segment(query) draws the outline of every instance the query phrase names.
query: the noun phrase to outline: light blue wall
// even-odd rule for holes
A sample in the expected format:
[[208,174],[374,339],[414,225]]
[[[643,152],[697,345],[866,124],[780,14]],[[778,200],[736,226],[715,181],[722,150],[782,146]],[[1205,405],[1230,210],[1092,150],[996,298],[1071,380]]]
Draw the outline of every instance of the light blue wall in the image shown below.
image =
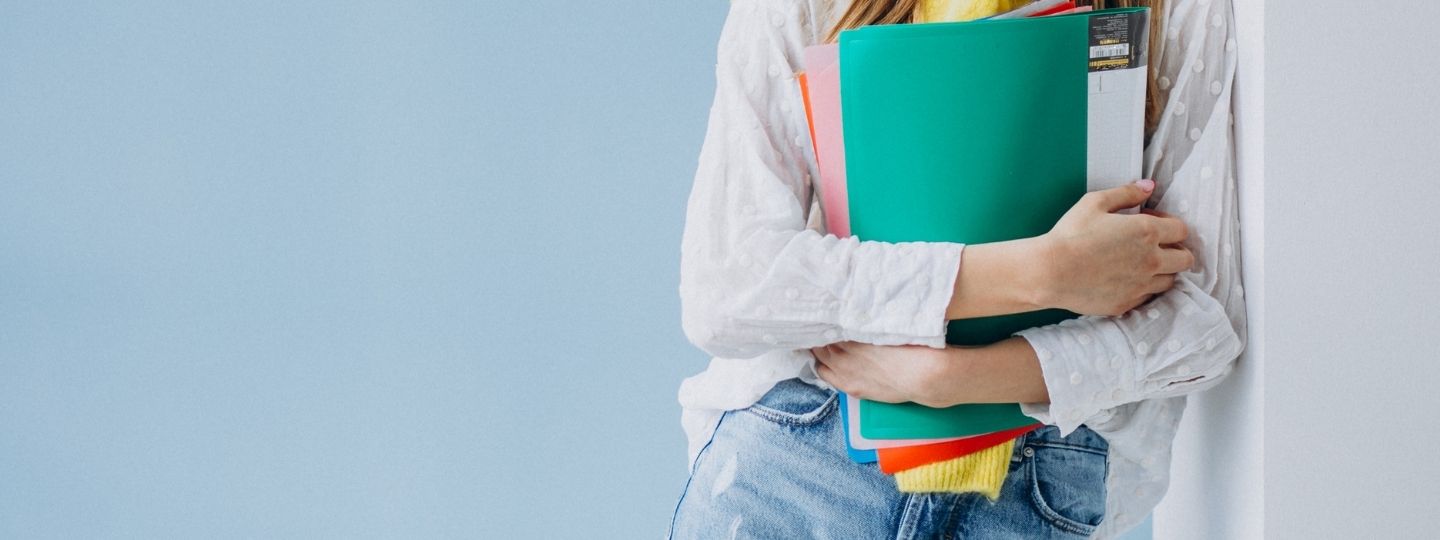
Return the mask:
[[684,479],[684,447],[674,395],[679,381],[705,361],[680,333],[677,287],[680,226],[713,88],[714,47],[725,2],[595,3],[492,2],[126,2],[0,2],[0,538],[166,537],[659,537]]
[[725,1],[633,3],[547,2],[286,2],[145,2],[0,3],[0,538],[351,537],[658,537],[684,478],[684,448],[674,396],[679,379],[702,368],[704,359],[681,335],[676,290],[680,226],[712,92],[714,52]]

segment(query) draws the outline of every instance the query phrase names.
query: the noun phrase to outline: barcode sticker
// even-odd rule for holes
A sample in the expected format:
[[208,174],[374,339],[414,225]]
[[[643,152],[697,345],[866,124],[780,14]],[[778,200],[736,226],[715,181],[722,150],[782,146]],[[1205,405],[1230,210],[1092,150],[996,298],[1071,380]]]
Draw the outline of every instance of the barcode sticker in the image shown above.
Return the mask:
[[1089,17],[1088,62],[1088,71],[1092,72],[1133,68],[1145,66],[1146,60],[1146,45],[1149,9],[1143,8],[1138,10],[1104,11],[1099,12]]
[[1121,44],[1094,46],[1090,47],[1090,59],[1118,56],[1129,56],[1130,52],[1128,43],[1119,43]]

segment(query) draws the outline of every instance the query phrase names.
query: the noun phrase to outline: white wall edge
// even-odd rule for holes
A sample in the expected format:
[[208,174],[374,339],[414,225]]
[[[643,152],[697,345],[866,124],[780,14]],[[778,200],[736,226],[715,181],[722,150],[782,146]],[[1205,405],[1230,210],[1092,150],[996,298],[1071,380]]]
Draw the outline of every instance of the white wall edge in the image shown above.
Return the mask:
[[1236,164],[1242,240],[1242,277],[1246,299],[1248,343],[1234,373],[1221,385],[1191,397],[1176,441],[1170,490],[1155,512],[1154,539],[1255,539],[1264,538],[1264,468],[1265,249],[1264,100],[1264,0],[1236,0],[1234,7],[1239,60],[1235,86]]

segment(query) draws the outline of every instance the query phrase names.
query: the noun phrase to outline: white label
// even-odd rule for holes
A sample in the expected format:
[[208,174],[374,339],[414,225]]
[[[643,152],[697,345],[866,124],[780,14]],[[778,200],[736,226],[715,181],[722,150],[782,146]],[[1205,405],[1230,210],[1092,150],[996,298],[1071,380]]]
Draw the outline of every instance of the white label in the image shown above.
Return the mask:
[[1121,44],[1094,46],[1090,47],[1090,59],[1117,56],[1129,56],[1129,43],[1119,43]]

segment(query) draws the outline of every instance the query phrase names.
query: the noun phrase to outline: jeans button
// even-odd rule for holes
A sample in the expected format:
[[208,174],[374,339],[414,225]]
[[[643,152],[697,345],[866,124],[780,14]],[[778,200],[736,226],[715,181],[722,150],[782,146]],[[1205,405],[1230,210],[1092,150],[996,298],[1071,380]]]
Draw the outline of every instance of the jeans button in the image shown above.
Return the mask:
[[1023,455],[1027,457],[1033,457],[1034,453],[1034,451],[1033,447],[1028,447],[1028,446],[1023,449]]

